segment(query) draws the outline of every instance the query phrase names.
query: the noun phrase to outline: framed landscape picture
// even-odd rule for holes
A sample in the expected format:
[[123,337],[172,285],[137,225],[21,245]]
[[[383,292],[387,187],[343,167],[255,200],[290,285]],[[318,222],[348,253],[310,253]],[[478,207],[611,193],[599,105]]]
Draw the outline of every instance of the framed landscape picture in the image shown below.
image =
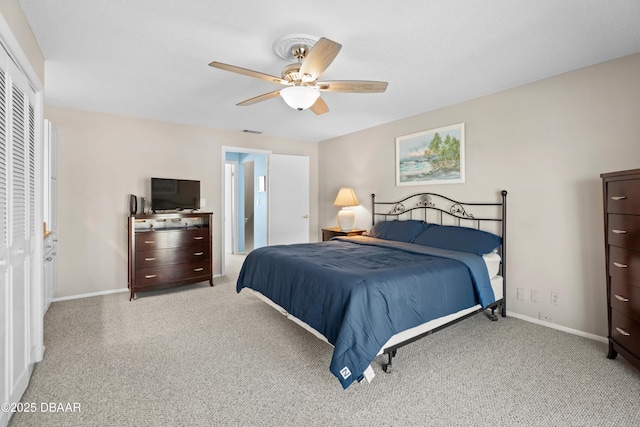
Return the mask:
[[401,136],[395,138],[396,146],[396,186],[439,184],[453,184],[465,182],[464,131],[464,123],[452,125]]

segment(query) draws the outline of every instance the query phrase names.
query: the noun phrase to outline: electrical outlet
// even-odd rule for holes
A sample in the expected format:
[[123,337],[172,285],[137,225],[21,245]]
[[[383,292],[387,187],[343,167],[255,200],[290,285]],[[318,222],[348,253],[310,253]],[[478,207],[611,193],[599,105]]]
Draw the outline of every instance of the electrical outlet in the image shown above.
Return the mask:
[[552,320],[551,316],[541,312],[539,312],[539,319],[544,321],[551,322]]
[[520,300],[524,300],[526,299],[525,294],[526,296],[526,292],[525,289],[521,288],[517,288],[517,299]]
[[534,302],[540,302],[540,293],[538,290],[532,289],[531,292],[531,301]]
[[555,292],[551,292],[551,296],[550,300],[551,304],[558,305],[560,304],[560,297],[559,293]]

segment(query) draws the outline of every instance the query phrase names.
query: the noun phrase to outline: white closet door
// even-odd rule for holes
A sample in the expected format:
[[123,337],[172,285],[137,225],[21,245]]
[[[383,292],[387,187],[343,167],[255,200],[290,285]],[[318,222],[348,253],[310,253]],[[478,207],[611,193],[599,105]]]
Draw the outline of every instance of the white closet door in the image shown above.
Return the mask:
[[[8,153],[7,126],[6,77],[5,71],[0,67],[0,342],[2,350],[0,354],[0,373],[3,377],[8,376],[9,368],[9,349],[6,345],[9,337],[10,305],[9,281],[8,276],[9,253],[8,230]],[[6,378],[0,386],[0,403],[9,402],[9,387],[10,383]]]
[[[35,281],[40,279],[36,270],[41,264],[37,263],[35,257],[38,247],[42,245],[38,224],[42,219],[37,211],[39,192],[37,152],[36,97],[24,74],[0,47],[0,299],[0,349],[0,377],[3,381],[0,396],[0,402],[15,403],[19,401],[29,382],[31,365],[41,357],[42,324],[34,309],[41,297],[35,290]],[[0,414],[0,425],[6,421],[3,417],[8,414]]]
[[9,247],[10,255],[9,274],[10,298],[12,309],[11,318],[10,339],[13,343],[11,354],[11,368],[9,372],[13,388],[18,389],[24,381],[28,381],[30,359],[29,354],[30,333],[29,310],[29,263],[30,259],[29,236],[29,156],[28,133],[28,104],[26,95],[14,81],[8,89],[10,110],[10,147],[9,226]]

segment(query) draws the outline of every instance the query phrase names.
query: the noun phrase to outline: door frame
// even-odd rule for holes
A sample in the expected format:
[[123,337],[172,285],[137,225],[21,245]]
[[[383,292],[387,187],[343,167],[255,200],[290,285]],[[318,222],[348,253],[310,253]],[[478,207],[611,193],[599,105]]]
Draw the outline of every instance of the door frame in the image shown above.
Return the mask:
[[267,155],[267,159],[272,152],[271,150],[264,150],[247,148],[243,147],[225,146],[220,147],[222,152],[221,165],[221,182],[223,191],[221,191],[221,211],[223,215],[221,230],[221,241],[219,249],[220,250],[221,270],[221,275],[224,276],[226,272],[226,262],[225,243],[226,239],[224,226],[226,213],[225,198],[225,191],[227,184],[226,179],[225,166],[227,153],[259,154]]
[[[223,226],[224,232],[222,235],[224,239],[223,242],[224,251],[226,254],[226,239],[227,221],[229,220],[232,232],[231,241],[231,249],[232,253],[237,254],[238,252],[238,245],[237,238],[238,234],[237,213],[237,199],[238,187],[237,176],[239,164],[237,161],[226,160],[224,164],[225,170],[223,186],[223,190],[225,194],[224,200],[226,205],[227,197],[227,186],[231,184],[230,193],[230,198],[232,206],[231,205],[230,214],[231,218],[227,219],[227,206],[223,205],[224,212],[223,221]],[[232,179],[231,183],[227,183],[228,176],[227,178],[226,169],[227,165],[231,166],[231,173],[235,175]]]

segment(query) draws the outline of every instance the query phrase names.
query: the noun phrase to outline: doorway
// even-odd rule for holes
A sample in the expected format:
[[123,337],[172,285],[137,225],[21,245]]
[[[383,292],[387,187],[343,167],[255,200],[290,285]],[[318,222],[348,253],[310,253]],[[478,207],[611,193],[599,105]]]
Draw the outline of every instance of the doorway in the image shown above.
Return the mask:
[[258,191],[256,183],[259,177],[266,177],[269,151],[222,146],[222,156],[224,165],[223,180],[223,205],[222,209],[224,213],[221,258],[221,273],[225,275],[226,271],[233,272],[237,270],[245,255],[256,248],[267,246],[267,193]]
[[238,271],[244,257],[248,252],[267,245],[309,242],[309,156],[273,154],[269,151],[222,146],[223,170],[222,176],[223,184],[222,211],[224,215],[221,241],[221,275]]
[[254,202],[253,202],[255,195],[255,187],[254,183],[255,179],[255,161],[253,160],[243,162],[244,182],[244,253],[250,253],[254,248],[255,216]]

